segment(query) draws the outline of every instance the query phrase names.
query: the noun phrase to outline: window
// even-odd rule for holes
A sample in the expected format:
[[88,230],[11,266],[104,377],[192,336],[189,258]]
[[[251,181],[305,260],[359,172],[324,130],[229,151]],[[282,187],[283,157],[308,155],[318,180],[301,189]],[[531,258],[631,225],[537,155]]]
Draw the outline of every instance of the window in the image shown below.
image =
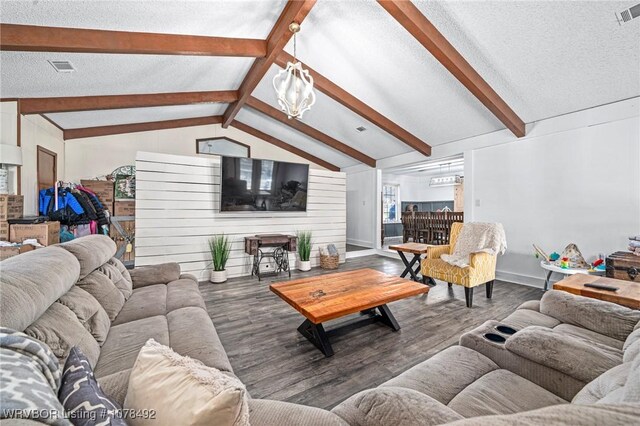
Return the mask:
[[397,222],[400,218],[399,207],[399,185],[383,185],[383,222],[386,223]]
[[199,139],[196,140],[196,153],[201,154],[218,155],[240,157],[250,157],[250,147],[247,145],[226,137],[213,137],[215,138]]

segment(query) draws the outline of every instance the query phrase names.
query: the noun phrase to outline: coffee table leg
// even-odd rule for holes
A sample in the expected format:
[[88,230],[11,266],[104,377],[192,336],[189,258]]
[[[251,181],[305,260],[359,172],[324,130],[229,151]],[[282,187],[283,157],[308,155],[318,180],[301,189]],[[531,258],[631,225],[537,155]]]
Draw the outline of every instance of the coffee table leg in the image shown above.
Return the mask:
[[326,357],[330,357],[334,355],[334,353],[322,324],[315,324],[307,319],[297,328],[299,332],[319,349]]
[[395,331],[397,331],[401,328],[390,310],[386,304],[377,307],[380,312],[380,316],[379,321],[385,324],[391,328]]

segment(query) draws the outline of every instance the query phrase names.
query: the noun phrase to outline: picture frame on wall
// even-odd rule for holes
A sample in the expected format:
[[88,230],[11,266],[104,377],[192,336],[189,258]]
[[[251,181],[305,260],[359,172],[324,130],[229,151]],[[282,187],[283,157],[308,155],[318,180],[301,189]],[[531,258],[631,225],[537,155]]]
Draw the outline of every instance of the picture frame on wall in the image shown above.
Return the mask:
[[214,155],[251,158],[251,151],[250,146],[227,137],[214,137],[210,138],[196,139],[196,153],[200,154]]

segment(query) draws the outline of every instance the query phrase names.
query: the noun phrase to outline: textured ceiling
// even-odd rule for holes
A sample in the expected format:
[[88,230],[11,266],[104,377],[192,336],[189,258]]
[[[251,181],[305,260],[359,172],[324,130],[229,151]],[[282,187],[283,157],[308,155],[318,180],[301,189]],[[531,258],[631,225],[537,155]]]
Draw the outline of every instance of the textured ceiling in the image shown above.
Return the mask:
[[240,111],[237,117],[237,120],[290,144],[331,163],[339,167],[346,167],[358,164],[358,162],[347,156],[287,126],[278,123],[263,114],[249,108]]
[[[411,151],[411,148],[352,111],[316,90],[316,102],[312,109],[304,113],[301,121],[322,132],[361,151],[374,158],[379,159]],[[253,92],[255,97],[271,105],[278,105],[272,83],[273,78],[280,68],[274,65]],[[368,129],[361,133],[355,129],[361,125]],[[281,125],[274,121],[274,126]]]
[[0,5],[0,19],[4,23],[130,31],[246,38],[266,39],[284,7],[286,0],[210,0],[206,1],[180,0],[167,1],[149,0],[75,0],[71,1],[59,0],[1,0]]
[[204,104],[139,108],[105,110],[47,114],[48,119],[49,118],[65,129],[136,123],[200,117],[215,116],[223,114],[228,104],[220,103],[215,104]]
[[615,13],[635,5],[639,1],[457,1],[435,2],[421,0],[415,2],[418,7],[484,78],[527,123],[640,95],[640,18],[622,25],[617,24]]
[[[640,95],[640,18],[619,26],[614,13],[634,5],[638,1],[429,1],[415,0],[417,6],[526,123]],[[421,139],[433,146],[505,128],[501,123],[478,101],[397,22],[374,1],[354,0],[343,1],[319,0],[303,23],[298,40],[298,57],[326,77]],[[177,56],[4,52],[0,54],[0,97],[71,96],[237,89],[252,63],[252,58],[223,58]],[[0,1],[0,22],[11,23],[265,39],[284,7],[285,0],[243,1],[61,1],[57,0],[15,1]],[[319,92],[317,103],[302,121],[378,160],[409,151],[404,144]],[[208,105],[50,115],[66,128],[183,118],[188,112],[197,116],[218,110],[222,105]],[[355,164],[354,160],[245,107],[239,116],[246,123],[342,167]],[[275,106],[271,85],[273,67],[253,95]],[[70,60],[78,70],[73,74],[58,74],[46,61],[50,60]],[[357,134],[355,127],[363,125],[369,130]]]
[[[253,62],[253,58],[145,55],[98,54],[31,52],[1,52],[0,57],[0,97],[50,97],[150,93],[237,89]],[[57,73],[47,60],[69,60],[77,70],[71,73]]]

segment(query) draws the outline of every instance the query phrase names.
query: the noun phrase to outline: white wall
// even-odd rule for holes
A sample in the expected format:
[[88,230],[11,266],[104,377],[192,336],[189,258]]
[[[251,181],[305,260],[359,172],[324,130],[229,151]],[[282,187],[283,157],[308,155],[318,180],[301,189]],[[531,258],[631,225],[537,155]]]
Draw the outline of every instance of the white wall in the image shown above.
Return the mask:
[[[137,151],[153,152],[171,154],[196,156],[196,139],[225,136],[251,146],[251,157],[256,158],[261,158],[310,164],[312,168],[325,169],[305,159],[232,127],[224,129],[219,125],[210,125],[133,133],[80,139],[74,139],[66,141],[66,180],[73,181],[101,176],[108,174],[118,167],[124,165],[134,165]],[[201,157],[211,157],[205,154]]]
[[[224,233],[232,239],[232,252],[227,265],[229,276],[249,275],[251,270],[251,257],[244,253],[244,237],[262,233],[277,233],[294,234],[299,230],[309,230],[313,232],[311,257],[312,267],[319,264],[319,245],[335,244],[344,262],[346,247],[346,179],[343,173],[310,168],[307,212],[286,213],[246,212],[219,213],[220,175],[219,156],[195,157],[139,152],[136,163],[136,266],[151,265],[166,262],[179,262],[183,272],[195,273],[201,281],[207,279],[206,270],[210,268],[211,259],[207,245],[208,239],[215,234]],[[295,268],[295,254],[290,253],[290,265]]]
[[[18,109],[18,105],[16,101],[4,101],[0,103],[0,143],[13,146],[16,146],[18,142],[18,127],[17,123]],[[8,167],[8,179],[9,193],[17,194],[17,167]],[[2,162],[2,158],[0,158],[0,165]]]
[[369,169],[365,171],[347,174],[346,184],[347,192],[347,243],[372,248],[376,247],[380,227],[379,220],[380,201],[378,185],[378,179],[379,171],[375,169]]
[[383,174],[383,184],[391,184],[400,185],[400,201],[444,201],[453,200],[454,194],[454,186],[442,187],[429,187],[429,181],[432,176],[417,176],[405,175]]
[[63,132],[48,121],[39,115],[27,115],[21,117],[21,133],[23,164],[21,173],[22,189],[22,193],[24,196],[24,215],[38,215],[37,161],[37,145],[57,153],[57,180],[65,179],[65,144],[63,138]]
[[567,244],[576,243],[588,261],[594,260],[598,253],[606,254],[625,249],[628,235],[640,234],[640,119],[636,117],[628,118],[592,125],[537,137],[528,137],[514,142],[476,150],[470,153],[468,162],[471,170],[466,170],[465,190],[471,188],[465,207],[470,220],[500,222],[505,226],[508,243],[508,252],[498,260],[499,277],[507,280],[540,286],[544,275],[533,255],[532,243],[536,244],[549,253],[556,251],[560,253]]

